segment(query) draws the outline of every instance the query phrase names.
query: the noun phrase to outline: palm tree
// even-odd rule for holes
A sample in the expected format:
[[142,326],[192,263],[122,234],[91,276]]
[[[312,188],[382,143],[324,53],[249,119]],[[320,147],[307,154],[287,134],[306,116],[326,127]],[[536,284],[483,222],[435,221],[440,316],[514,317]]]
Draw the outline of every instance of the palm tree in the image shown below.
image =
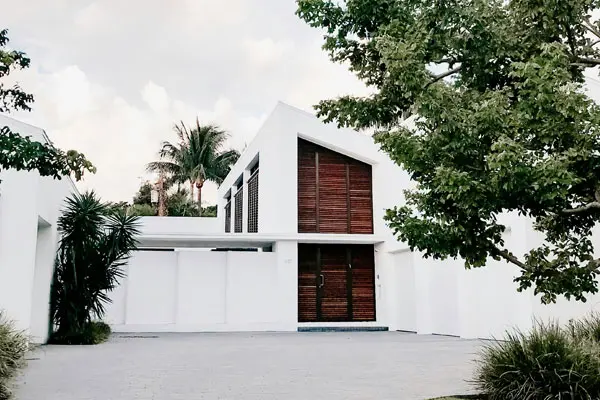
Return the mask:
[[197,119],[194,127],[190,129],[183,124],[175,125],[174,129],[180,141],[175,144],[167,141],[163,142],[159,154],[160,160],[148,164],[147,169],[152,172],[167,173],[174,182],[183,183],[187,182],[190,186],[190,198],[193,199],[195,187],[197,195],[196,199],[198,208],[201,213],[202,189],[206,181],[211,181],[220,185],[229,172],[230,168],[238,159],[241,154],[236,150],[223,148],[229,136],[226,132],[215,125],[201,125]]

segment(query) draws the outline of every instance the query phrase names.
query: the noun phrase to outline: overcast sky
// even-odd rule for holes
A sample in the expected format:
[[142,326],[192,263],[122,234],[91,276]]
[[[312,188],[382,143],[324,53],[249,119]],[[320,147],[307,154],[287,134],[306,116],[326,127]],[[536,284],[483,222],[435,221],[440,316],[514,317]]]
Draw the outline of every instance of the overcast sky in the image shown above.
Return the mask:
[[[0,0],[0,28],[9,28],[10,47],[25,51],[33,59],[31,68],[17,77],[22,86],[36,98],[32,113],[12,115],[17,118],[45,129],[57,146],[64,149],[74,148],[84,153],[98,167],[98,172],[78,185],[81,189],[95,188],[105,200],[130,200],[140,184],[140,177],[148,177],[143,168],[147,162],[154,160],[162,140],[173,140],[172,124],[180,120],[190,124],[198,117],[202,123],[218,123],[232,134],[231,146],[240,149],[251,140],[268,114],[279,100],[309,111],[318,100],[351,93],[364,93],[364,88],[344,67],[331,63],[320,47],[322,33],[309,27],[295,17],[295,0],[21,0]],[[215,187],[207,188],[204,198],[211,203],[215,201]]]

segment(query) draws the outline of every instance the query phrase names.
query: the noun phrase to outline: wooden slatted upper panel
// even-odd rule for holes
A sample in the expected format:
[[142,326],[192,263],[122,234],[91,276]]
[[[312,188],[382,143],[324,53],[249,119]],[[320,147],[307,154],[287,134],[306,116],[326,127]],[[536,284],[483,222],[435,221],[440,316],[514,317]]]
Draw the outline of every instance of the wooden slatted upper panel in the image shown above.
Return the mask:
[[373,233],[372,172],[371,166],[302,139],[298,139],[298,233],[345,233],[368,234]]

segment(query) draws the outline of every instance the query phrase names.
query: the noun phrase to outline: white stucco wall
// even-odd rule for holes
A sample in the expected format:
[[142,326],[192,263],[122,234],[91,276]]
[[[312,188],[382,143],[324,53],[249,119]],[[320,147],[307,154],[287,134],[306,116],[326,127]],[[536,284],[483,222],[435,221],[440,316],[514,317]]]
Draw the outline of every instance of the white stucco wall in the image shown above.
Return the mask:
[[[16,324],[18,328],[28,330],[36,342],[44,342],[47,337],[49,314],[49,293],[57,242],[56,221],[65,198],[72,193],[75,189],[70,179],[55,180],[47,177],[40,177],[37,172],[28,172],[8,170],[0,172],[0,250],[0,307]],[[31,136],[33,140],[46,142],[47,138],[43,130],[0,115],[0,126],[8,126],[15,132]]]
[[[582,317],[592,311],[600,311],[600,295],[590,295],[585,303],[560,298],[556,304],[544,305],[531,289],[519,294],[514,278],[520,274],[518,268],[503,261],[489,261],[485,267],[465,271],[463,260],[436,261],[423,259],[421,255],[407,251],[393,253],[396,275],[393,283],[397,301],[394,317],[390,321],[390,329],[407,330],[423,334],[438,334],[459,336],[465,338],[502,338],[507,330],[517,328],[527,332],[535,320],[546,321],[554,320],[564,324],[570,319]],[[503,215],[501,221],[511,228],[504,235],[506,246],[519,256],[540,243],[540,234],[532,230],[530,221],[513,215]]]
[[126,267],[127,276],[111,295],[112,302],[107,309],[106,320],[116,332],[170,332],[295,330],[297,326],[296,288],[297,284],[297,242],[277,242],[274,252],[222,252],[187,250],[167,251],[137,251]]

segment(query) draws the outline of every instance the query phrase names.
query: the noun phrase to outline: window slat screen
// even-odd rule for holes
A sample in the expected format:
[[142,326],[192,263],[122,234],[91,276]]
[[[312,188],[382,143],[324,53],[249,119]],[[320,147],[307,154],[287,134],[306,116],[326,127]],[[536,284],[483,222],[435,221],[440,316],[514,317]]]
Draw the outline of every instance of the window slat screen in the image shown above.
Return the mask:
[[298,233],[334,233],[373,234],[372,169],[370,165],[335,152],[299,138],[298,143]]
[[259,173],[257,169],[248,181],[248,233],[258,233],[258,202],[259,180]]
[[235,202],[234,207],[235,205],[235,210],[234,231],[241,234],[243,225],[242,220],[243,222],[243,188],[240,188],[235,195]]
[[225,207],[225,231],[226,233],[230,233],[231,231],[231,201],[230,199]]

